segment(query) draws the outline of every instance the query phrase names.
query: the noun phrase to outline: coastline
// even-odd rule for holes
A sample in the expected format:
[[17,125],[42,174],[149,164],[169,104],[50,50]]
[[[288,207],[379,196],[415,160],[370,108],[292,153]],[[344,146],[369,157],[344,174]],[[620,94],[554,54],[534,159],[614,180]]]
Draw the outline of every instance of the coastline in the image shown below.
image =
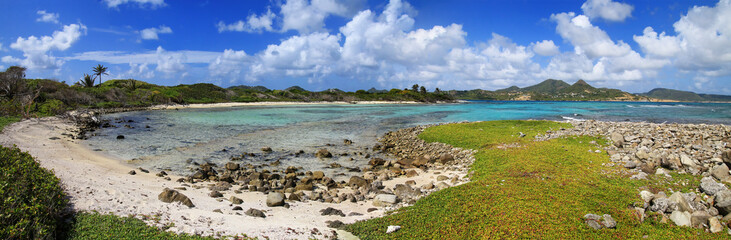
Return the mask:
[[[69,133],[76,131],[76,127],[70,121],[56,117],[24,120],[7,126],[0,135],[0,143],[4,146],[15,146],[30,153],[45,168],[53,171],[60,180],[66,193],[70,198],[70,205],[74,211],[95,211],[123,216],[157,216],[158,221],[147,220],[147,224],[159,227],[171,226],[168,231],[209,236],[230,236],[245,235],[251,237],[278,239],[322,239],[337,236],[336,230],[328,227],[328,222],[336,220],[347,224],[360,220],[384,216],[387,211],[396,209],[401,204],[391,207],[379,207],[374,211],[373,199],[355,202],[328,203],[319,201],[289,202],[290,207],[268,207],[266,203],[267,195],[261,192],[237,191],[237,187],[222,192],[226,198],[210,198],[208,187],[216,183],[205,181],[191,184],[174,180],[185,176],[167,175],[171,180],[155,176],[158,170],[149,169],[150,173],[145,173],[117,158],[94,151],[82,145],[83,141],[73,139]],[[383,186],[390,189],[409,180],[414,180],[418,186],[436,182],[438,174],[461,179],[466,175],[466,171],[447,170],[438,172],[417,170],[418,176],[393,178],[382,182]],[[192,200],[196,207],[190,208],[178,203],[165,203],[158,200],[158,195],[166,188],[176,189]],[[347,216],[322,216],[320,211],[329,207],[341,210]],[[249,208],[260,209],[266,214],[266,218],[255,218],[242,213]],[[231,204],[227,199],[232,196],[242,199],[243,203],[239,205]],[[350,187],[339,190],[345,193],[353,191]],[[134,169],[138,174],[132,175],[127,173]],[[243,211],[232,210],[236,206],[241,207]],[[340,235],[347,234],[341,231]]]

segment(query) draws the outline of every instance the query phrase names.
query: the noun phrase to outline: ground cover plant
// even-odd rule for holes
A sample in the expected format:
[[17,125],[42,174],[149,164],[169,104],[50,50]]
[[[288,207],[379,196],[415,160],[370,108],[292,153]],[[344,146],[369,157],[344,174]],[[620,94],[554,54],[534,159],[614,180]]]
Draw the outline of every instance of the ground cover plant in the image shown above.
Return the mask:
[[[621,166],[611,166],[608,156],[602,149],[607,143],[603,138],[585,136],[564,138],[537,142],[533,137],[552,129],[569,128],[570,124],[545,121],[495,121],[444,125],[426,129],[419,137],[429,142],[442,142],[458,147],[478,150],[475,162],[471,168],[474,174],[471,182],[434,193],[418,201],[415,205],[397,210],[394,214],[380,218],[357,222],[348,226],[348,230],[364,239],[617,239],[704,239],[727,238],[725,231],[717,234],[706,233],[699,229],[679,227],[664,223],[652,215],[643,222],[632,215],[631,207],[641,201],[638,195],[639,189],[648,188],[683,190],[683,183],[699,180],[695,176],[674,174],[674,181],[661,180],[653,176],[646,180],[630,180]],[[585,225],[582,217],[587,213],[610,214],[618,223],[616,229],[594,230]],[[402,227],[398,232],[385,234],[388,225],[397,225]],[[521,132],[527,136],[520,137]]]
[[72,240],[111,239],[156,239],[165,240],[169,239],[174,240],[182,240],[215,239],[211,237],[203,237],[192,235],[183,234],[179,235],[174,233],[163,231],[153,226],[149,226],[141,220],[133,217],[121,217],[110,214],[88,213],[79,213],[75,215],[71,225],[63,238]]

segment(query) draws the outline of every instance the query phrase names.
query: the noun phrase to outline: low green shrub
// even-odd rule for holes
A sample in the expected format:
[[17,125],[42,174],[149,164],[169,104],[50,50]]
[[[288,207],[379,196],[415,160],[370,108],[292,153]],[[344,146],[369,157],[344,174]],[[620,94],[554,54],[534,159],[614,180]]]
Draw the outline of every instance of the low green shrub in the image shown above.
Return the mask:
[[41,167],[30,154],[22,151],[15,147],[9,148],[0,146],[0,195],[0,239],[50,239],[54,238],[63,213],[67,203],[65,196],[60,186],[58,178],[54,176],[53,172]]

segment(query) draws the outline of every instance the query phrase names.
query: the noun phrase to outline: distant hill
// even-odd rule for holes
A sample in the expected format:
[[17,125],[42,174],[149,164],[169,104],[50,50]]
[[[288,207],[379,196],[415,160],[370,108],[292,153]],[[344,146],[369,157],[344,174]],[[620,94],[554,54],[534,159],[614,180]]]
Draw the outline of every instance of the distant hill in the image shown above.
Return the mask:
[[479,100],[527,100],[550,101],[637,101],[642,100],[642,97],[616,89],[602,88],[596,88],[587,83],[583,80],[579,80],[575,83],[571,85],[561,80],[552,79],[548,79],[540,83],[523,88],[512,86],[508,88],[494,91],[475,89],[477,90],[461,91],[454,90],[447,92],[456,99]]
[[659,99],[679,101],[696,102],[707,101],[724,101],[731,102],[731,96],[724,95],[704,94],[698,94],[693,92],[687,91],[676,90],[663,88],[655,88],[648,92],[641,95],[653,98]]
[[263,86],[251,86],[242,85],[238,86],[233,86],[228,88],[228,89],[233,90],[252,90],[256,91],[263,92],[269,91],[269,89]]

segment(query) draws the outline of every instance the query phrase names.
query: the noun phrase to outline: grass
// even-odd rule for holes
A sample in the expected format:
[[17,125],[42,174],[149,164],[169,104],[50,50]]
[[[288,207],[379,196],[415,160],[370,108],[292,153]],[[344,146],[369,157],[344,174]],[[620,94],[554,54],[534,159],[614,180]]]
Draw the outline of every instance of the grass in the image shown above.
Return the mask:
[[131,217],[120,217],[110,214],[88,213],[77,213],[67,231],[66,236],[62,236],[61,238],[73,240],[100,239],[176,239],[184,240],[185,239],[215,239],[211,237],[203,237],[192,235],[183,234],[179,235],[174,233],[163,231],[151,226],[146,225],[144,221]]
[[[652,175],[649,180],[629,180],[626,171],[619,166],[608,167],[609,160],[606,152],[595,153],[606,145],[606,140],[587,136],[563,138],[539,142],[533,141],[535,135],[543,133],[547,130],[572,127],[568,124],[543,121],[495,121],[474,123],[443,125],[426,129],[419,137],[429,142],[443,142],[457,147],[477,149],[476,160],[471,168],[476,173],[470,183],[439,191],[419,200],[415,205],[403,208],[391,215],[380,218],[357,222],[347,226],[348,230],[364,239],[617,239],[640,239],[646,236],[650,239],[702,239],[727,238],[725,231],[718,234],[706,233],[699,229],[673,226],[659,222],[659,216],[651,217],[642,223],[632,215],[630,206],[642,201],[638,195],[639,189],[688,189],[689,182],[696,182],[699,178],[676,175],[673,181],[662,180]],[[618,222],[617,229],[592,230],[584,224],[582,217],[587,213],[610,214]],[[388,225],[399,225],[403,228],[395,233],[384,234]],[[524,138],[519,137],[519,132],[526,134]]]
[[4,128],[4,127],[13,123],[16,122],[20,121],[20,117],[8,116],[0,116],[0,133]]

